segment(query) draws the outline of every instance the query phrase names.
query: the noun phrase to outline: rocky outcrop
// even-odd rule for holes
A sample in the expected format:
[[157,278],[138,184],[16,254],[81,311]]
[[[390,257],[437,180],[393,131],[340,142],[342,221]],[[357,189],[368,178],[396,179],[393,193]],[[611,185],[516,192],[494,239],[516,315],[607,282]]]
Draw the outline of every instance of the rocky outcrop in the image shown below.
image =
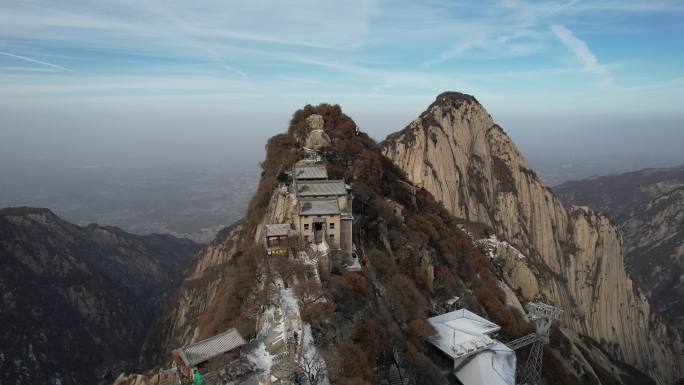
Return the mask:
[[645,374],[614,358],[596,341],[585,335],[581,335],[574,331],[566,328],[561,328],[553,331],[551,337],[552,354],[556,355],[583,384],[612,384],[616,383],[646,385],[653,385],[657,383]]
[[653,314],[647,301],[637,290],[624,269],[622,238],[617,228],[605,217],[587,208],[573,208],[567,211],[560,201],[532,170],[511,140],[473,96],[450,92],[440,95],[432,105],[405,129],[388,137],[382,144],[384,154],[405,172],[413,183],[433,194],[451,213],[470,222],[483,223],[524,254],[527,258],[510,260],[507,278],[510,286],[521,291],[527,300],[540,296],[565,309],[563,324],[575,331],[601,342],[602,346],[615,357],[648,372],[660,383],[668,383],[684,374],[684,360],[679,336],[671,333],[660,319]]
[[118,371],[134,367],[141,344],[163,302],[180,281],[185,270],[191,263],[200,246],[193,242],[164,235],[136,236],[112,227],[104,227],[93,224],[82,227],[65,222],[47,209],[23,208],[0,209],[0,327],[0,384],[24,384],[24,383],[89,385],[110,382]]
[[305,147],[309,149],[318,150],[325,148],[330,146],[331,142],[329,136],[322,130],[312,130],[308,135],[305,142]]
[[170,352],[174,349],[199,339],[201,332],[201,316],[214,299],[227,278],[221,271],[221,267],[229,263],[239,250],[244,238],[244,222],[240,221],[218,232],[215,240],[209,245],[200,251],[197,260],[190,273],[183,281],[175,294],[166,305],[147,338],[142,349],[140,361],[143,368],[159,365],[170,360]]
[[306,118],[306,121],[308,125],[311,130],[323,130],[324,126],[324,120],[322,116],[318,114],[312,114]]
[[[566,310],[565,325],[571,328],[578,341],[583,338],[608,350],[587,349],[583,354],[578,343],[569,343],[579,356],[571,361],[557,360],[591,383],[600,383],[592,361],[601,360],[597,368],[611,370],[606,383],[620,377],[613,364],[615,355],[645,357],[653,373],[677,362],[668,346],[660,350],[661,334],[651,343],[643,335],[648,326],[633,322],[651,317],[638,313],[649,308],[635,292],[631,299],[620,295],[631,284],[618,268],[620,255],[613,255],[621,240],[605,219],[590,211],[566,212],[548,189],[527,185],[527,209],[520,208],[517,198],[499,194],[504,182],[506,194],[515,194],[518,175],[506,171],[511,161],[524,165],[522,158],[516,159],[502,143],[490,143],[487,134],[474,134],[482,158],[476,167],[464,169],[470,182],[462,192],[445,185],[443,189],[462,194],[468,205],[457,199],[452,207],[462,207],[462,216],[507,229],[499,234],[516,241],[497,247],[496,255],[503,264],[504,290],[489,290],[498,284],[491,265],[463,232],[450,230],[458,228],[458,222],[425,191],[418,191],[403,177],[403,173],[381,154],[380,146],[363,134],[338,106],[323,105],[316,107],[308,106],[294,114],[289,132],[270,139],[260,185],[243,222],[227,230],[201,254],[192,274],[184,281],[153,336],[146,343],[145,367],[167,365],[169,350],[244,322],[253,328],[242,335],[249,339],[268,305],[263,301],[278,275],[293,273],[288,264],[264,258],[261,229],[264,224],[287,222],[294,209],[292,196],[279,183],[278,174],[306,155],[301,148],[302,133],[310,132],[307,117],[320,112],[325,118],[326,132],[333,140],[323,157],[330,173],[352,181],[355,194],[355,239],[368,264],[361,273],[335,274],[322,282],[331,295],[324,300],[328,305],[307,322],[316,323],[316,340],[328,342],[328,350],[349,341],[358,320],[378,320],[376,327],[395,342],[382,348],[420,364],[421,370],[406,365],[406,372],[423,383],[446,383],[435,363],[415,349],[407,350],[411,324],[418,327],[430,308],[437,312],[454,305],[455,298],[463,298],[464,305],[504,322],[511,336],[527,332],[514,309],[522,309],[515,295],[522,292],[522,300],[543,296]],[[387,381],[379,375],[388,371],[379,360],[367,363],[360,347],[347,360],[355,366],[367,365],[366,382]],[[645,347],[640,353],[621,348],[629,333]],[[536,202],[547,195],[546,212],[556,214],[563,219],[543,219]],[[573,382],[563,371],[545,371],[546,380]],[[556,260],[536,252],[537,244],[555,252]],[[391,200],[406,208],[401,218],[392,209]],[[508,139],[499,127],[489,132],[500,140]],[[586,290],[592,278],[600,282],[595,292]],[[608,255],[598,264],[593,249]],[[525,167],[522,173],[531,181],[537,177]],[[137,381],[138,376],[123,376],[121,381]],[[585,333],[604,334],[606,338],[593,338]],[[463,97],[464,103],[476,103],[472,97]],[[622,307],[634,307],[634,313],[621,311]],[[494,211],[499,203],[508,213]],[[487,160],[495,152],[499,161]],[[606,330],[611,320],[616,330]],[[556,235],[562,224],[563,238]],[[242,305],[257,304],[256,309]],[[419,339],[410,344],[423,345]],[[252,272],[249,263],[257,264]]]
[[667,169],[648,169],[617,175],[593,178],[581,181],[569,182],[554,188],[564,202],[591,205],[598,208],[616,221],[624,234],[625,244],[625,260],[630,274],[645,294],[663,315],[684,331],[684,308],[682,300],[684,296],[684,166]]
[[[228,274],[224,269],[242,249],[248,233],[244,219],[221,231],[213,242],[201,251],[191,273],[186,277],[175,296],[169,302],[162,316],[157,322],[152,333],[148,338],[143,349],[142,359],[142,367],[150,367],[168,361],[172,350],[203,338],[207,327],[206,312],[213,309],[225,291],[225,287],[230,284],[231,274],[237,269],[231,268]],[[261,244],[263,237],[262,231],[266,223],[288,223],[296,209],[296,203],[293,195],[289,193],[285,185],[277,187],[272,194],[264,216],[256,227],[253,240],[255,244]]]
[[311,114],[306,119],[306,128],[303,133],[305,135],[304,146],[305,148],[318,151],[328,147],[331,145],[331,140],[328,134],[323,130],[325,123],[324,118],[318,114]]

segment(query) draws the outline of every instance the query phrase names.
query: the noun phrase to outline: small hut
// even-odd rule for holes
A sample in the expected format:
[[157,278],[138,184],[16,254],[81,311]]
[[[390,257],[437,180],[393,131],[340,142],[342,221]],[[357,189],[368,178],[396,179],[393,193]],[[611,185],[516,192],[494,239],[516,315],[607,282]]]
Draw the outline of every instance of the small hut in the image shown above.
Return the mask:
[[265,227],[265,245],[268,255],[275,255],[282,254],[287,255],[289,252],[289,238],[291,234],[291,224],[267,224]]
[[172,356],[173,361],[179,365],[179,368],[184,375],[188,377],[192,375],[192,369],[196,366],[201,373],[205,373],[210,372],[225,366],[239,356],[239,348],[247,343],[241,335],[234,327],[220,334],[173,351]]

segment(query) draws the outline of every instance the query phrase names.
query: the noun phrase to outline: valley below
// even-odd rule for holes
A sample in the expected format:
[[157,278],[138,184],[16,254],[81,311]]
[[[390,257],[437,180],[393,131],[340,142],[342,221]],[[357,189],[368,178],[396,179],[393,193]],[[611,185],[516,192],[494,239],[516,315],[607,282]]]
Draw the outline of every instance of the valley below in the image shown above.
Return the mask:
[[235,222],[244,215],[246,206],[258,183],[257,161],[252,164],[246,164],[151,165],[115,164],[89,165],[61,165],[27,164],[11,169],[6,165],[0,167],[3,182],[0,186],[0,207],[24,206],[49,208],[62,218],[78,225],[97,224],[118,227],[130,233],[141,235],[164,233],[202,243],[209,243],[220,229]]
[[669,319],[679,330],[684,330],[684,237],[684,166],[669,168],[651,168],[627,173],[604,176],[569,182],[556,186],[554,190],[566,205],[583,205],[593,207],[602,212],[618,224],[622,232],[624,241],[626,269],[663,316]]

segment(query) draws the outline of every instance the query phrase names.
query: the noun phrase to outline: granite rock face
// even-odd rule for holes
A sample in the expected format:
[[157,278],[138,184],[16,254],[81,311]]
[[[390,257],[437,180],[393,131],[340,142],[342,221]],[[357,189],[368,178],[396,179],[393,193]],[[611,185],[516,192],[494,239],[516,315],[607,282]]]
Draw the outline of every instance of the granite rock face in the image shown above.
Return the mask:
[[604,216],[586,207],[565,208],[561,202],[531,169],[512,141],[473,96],[453,92],[440,94],[434,103],[404,130],[391,135],[382,143],[384,154],[403,170],[414,184],[432,193],[451,213],[469,222],[482,223],[523,253],[527,258],[508,258],[507,282],[514,289],[519,289],[526,300],[541,297],[565,310],[562,322],[565,327],[598,340],[611,355],[648,373],[660,383],[668,383],[684,375],[684,358],[680,336],[667,326],[653,311],[645,297],[640,293],[625,271],[622,237],[617,227]]
[[215,299],[217,294],[221,289],[221,284],[225,285],[227,277],[219,272],[221,267],[229,263],[236,254],[244,238],[244,226],[243,221],[239,221],[219,232],[213,242],[198,253],[198,258],[190,273],[185,277],[177,291],[161,312],[151,332],[147,337],[143,346],[140,361],[143,368],[154,366],[168,361],[172,350],[200,339],[202,323],[198,321],[209,304]]
[[311,130],[323,130],[324,126],[324,120],[322,116],[318,114],[313,114],[308,117],[307,117],[306,121],[308,125]]
[[327,147],[331,146],[331,141],[329,137],[325,131],[321,130],[312,130],[308,135],[305,142],[305,147],[311,149],[316,150],[320,150]]
[[645,293],[664,315],[684,331],[684,185],[662,194],[642,205],[635,207],[621,225],[626,241],[626,258],[629,271]]
[[657,307],[658,311],[682,331],[684,331],[684,233],[684,166],[664,169],[647,169],[616,175],[592,178],[580,181],[567,182],[553,189],[566,204],[582,204],[597,208],[611,218],[619,225],[624,235],[625,259],[629,273],[652,303]]
[[[239,252],[249,232],[243,219],[221,231],[210,245],[201,250],[194,267],[182,283],[175,296],[170,302],[145,342],[141,358],[143,367],[149,367],[168,361],[172,350],[203,338],[207,325],[204,321],[205,313],[211,310],[221,300],[221,293],[230,282],[230,275],[223,270]],[[260,243],[263,238],[262,230],[267,223],[287,223],[296,209],[296,204],[286,188],[281,186],[272,193],[265,215],[257,226],[253,235],[254,243]]]

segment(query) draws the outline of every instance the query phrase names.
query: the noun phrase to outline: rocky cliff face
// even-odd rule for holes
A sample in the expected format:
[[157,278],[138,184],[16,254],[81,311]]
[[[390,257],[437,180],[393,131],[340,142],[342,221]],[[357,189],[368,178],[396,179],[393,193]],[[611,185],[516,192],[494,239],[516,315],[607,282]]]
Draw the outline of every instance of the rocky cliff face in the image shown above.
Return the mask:
[[651,301],[665,317],[672,321],[680,330],[684,330],[684,308],[682,300],[684,296],[684,166],[670,169],[648,169],[624,174],[593,178],[583,181],[569,182],[554,188],[562,200],[568,204],[583,204],[598,208],[616,221],[624,234],[625,244],[625,260],[630,274]]
[[207,310],[208,305],[214,301],[221,286],[228,277],[221,273],[221,268],[226,266],[236,254],[244,239],[244,223],[240,221],[220,231],[212,243],[199,252],[197,261],[183,281],[175,294],[160,312],[161,316],[157,320],[143,347],[140,360],[141,366],[145,368],[163,363],[170,359],[170,352],[174,349],[196,340],[200,337],[203,324],[200,320],[200,316]]
[[423,113],[405,129],[388,137],[382,144],[384,154],[405,172],[412,182],[433,194],[451,213],[469,222],[483,223],[522,252],[527,258],[508,258],[506,272],[509,285],[521,291],[525,300],[540,296],[565,309],[563,324],[576,332],[592,337],[614,356],[647,372],[661,383],[668,383],[684,375],[684,360],[679,336],[672,333],[652,311],[647,300],[637,290],[624,269],[622,238],[617,228],[606,217],[585,207],[576,207],[566,211],[561,202],[531,169],[511,140],[473,96],[457,93],[444,93]]
[[[542,295],[567,309],[566,326],[544,356],[544,380],[560,384],[651,384],[620,358],[640,353],[624,350],[611,340],[598,343],[591,325],[602,333],[641,334],[648,326],[637,328],[632,321],[619,319],[613,326],[606,320],[617,312],[626,318],[644,316],[622,311],[624,307],[649,310],[640,296],[619,297],[629,282],[615,265],[622,261],[607,257],[597,263],[593,250],[608,254],[621,247],[619,237],[607,220],[586,209],[563,213],[566,239],[582,239],[576,243],[553,241],[562,256],[552,267],[530,246],[524,249],[527,257],[509,243],[496,244],[495,258],[486,258],[459,226],[459,221],[425,190],[416,189],[373,140],[356,128],[356,124],[335,105],[308,106],[294,113],[288,132],[269,139],[261,181],[244,220],[225,231],[203,252],[144,347],[144,367],[167,366],[171,349],[236,326],[255,349],[270,331],[263,328],[286,297],[287,308],[301,308],[287,316],[306,324],[312,344],[322,355],[331,383],[385,383],[398,371],[407,375],[415,385],[446,384],[453,365],[431,356],[425,340],[430,331],[424,319],[463,306],[501,324],[504,338],[513,339],[530,332],[530,327],[516,309],[522,309],[513,290],[496,278],[503,275],[523,300]],[[310,129],[309,116],[322,116],[322,127],[331,142],[320,154],[331,178],[344,179],[353,186],[354,240],[367,263],[359,272],[333,271],[329,277],[311,274],[310,266],[298,272],[298,258],[266,257],[260,231],[264,223],[287,223],[292,214],[294,199],[280,184],[282,172],[305,155],[297,143]],[[480,204],[481,220],[518,229],[516,246],[531,238],[531,228],[544,228],[545,224],[517,224],[501,213],[489,212],[489,205],[496,201],[499,179],[491,179],[491,191],[479,184],[472,185],[481,195],[490,194],[495,198]],[[668,365],[677,361],[666,348],[646,341],[648,352]],[[147,376],[121,375],[117,384],[156,384],[151,371]],[[280,369],[261,363],[256,375],[269,377]],[[482,159],[472,178],[484,181],[488,172]],[[540,192],[528,185],[528,195],[554,198],[547,188]],[[502,162],[514,160],[504,149],[498,149]],[[547,211],[563,210],[558,202],[548,202]],[[506,207],[517,207],[516,199],[507,198]],[[488,144],[481,147],[482,158],[487,158]],[[535,175],[526,168],[522,173],[533,180]],[[491,134],[506,138],[499,128]],[[397,206],[403,209],[399,217],[392,208]],[[538,208],[517,213],[519,218]],[[246,350],[243,355],[254,358],[253,351]],[[505,180],[515,185],[514,174]],[[475,210],[463,205],[464,212],[471,213]],[[549,229],[547,236],[553,238],[555,229]],[[592,279],[601,283],[597,286],[586,282]],[[572,256],[561,253],[570,249]]]
[[9,385],[29,383],[52,384],[79,384],[88,385],[111,382],[107,377],[134,364],[141,344],[153,319],[169,293],[173,292],[185,270],[191,263],[199,247],[193,242],[163,235],[135,236],[115,228],[92,225],[81,227],[63,221],[47,209],[11,208],[0,210],[0,308],[0,383]]

